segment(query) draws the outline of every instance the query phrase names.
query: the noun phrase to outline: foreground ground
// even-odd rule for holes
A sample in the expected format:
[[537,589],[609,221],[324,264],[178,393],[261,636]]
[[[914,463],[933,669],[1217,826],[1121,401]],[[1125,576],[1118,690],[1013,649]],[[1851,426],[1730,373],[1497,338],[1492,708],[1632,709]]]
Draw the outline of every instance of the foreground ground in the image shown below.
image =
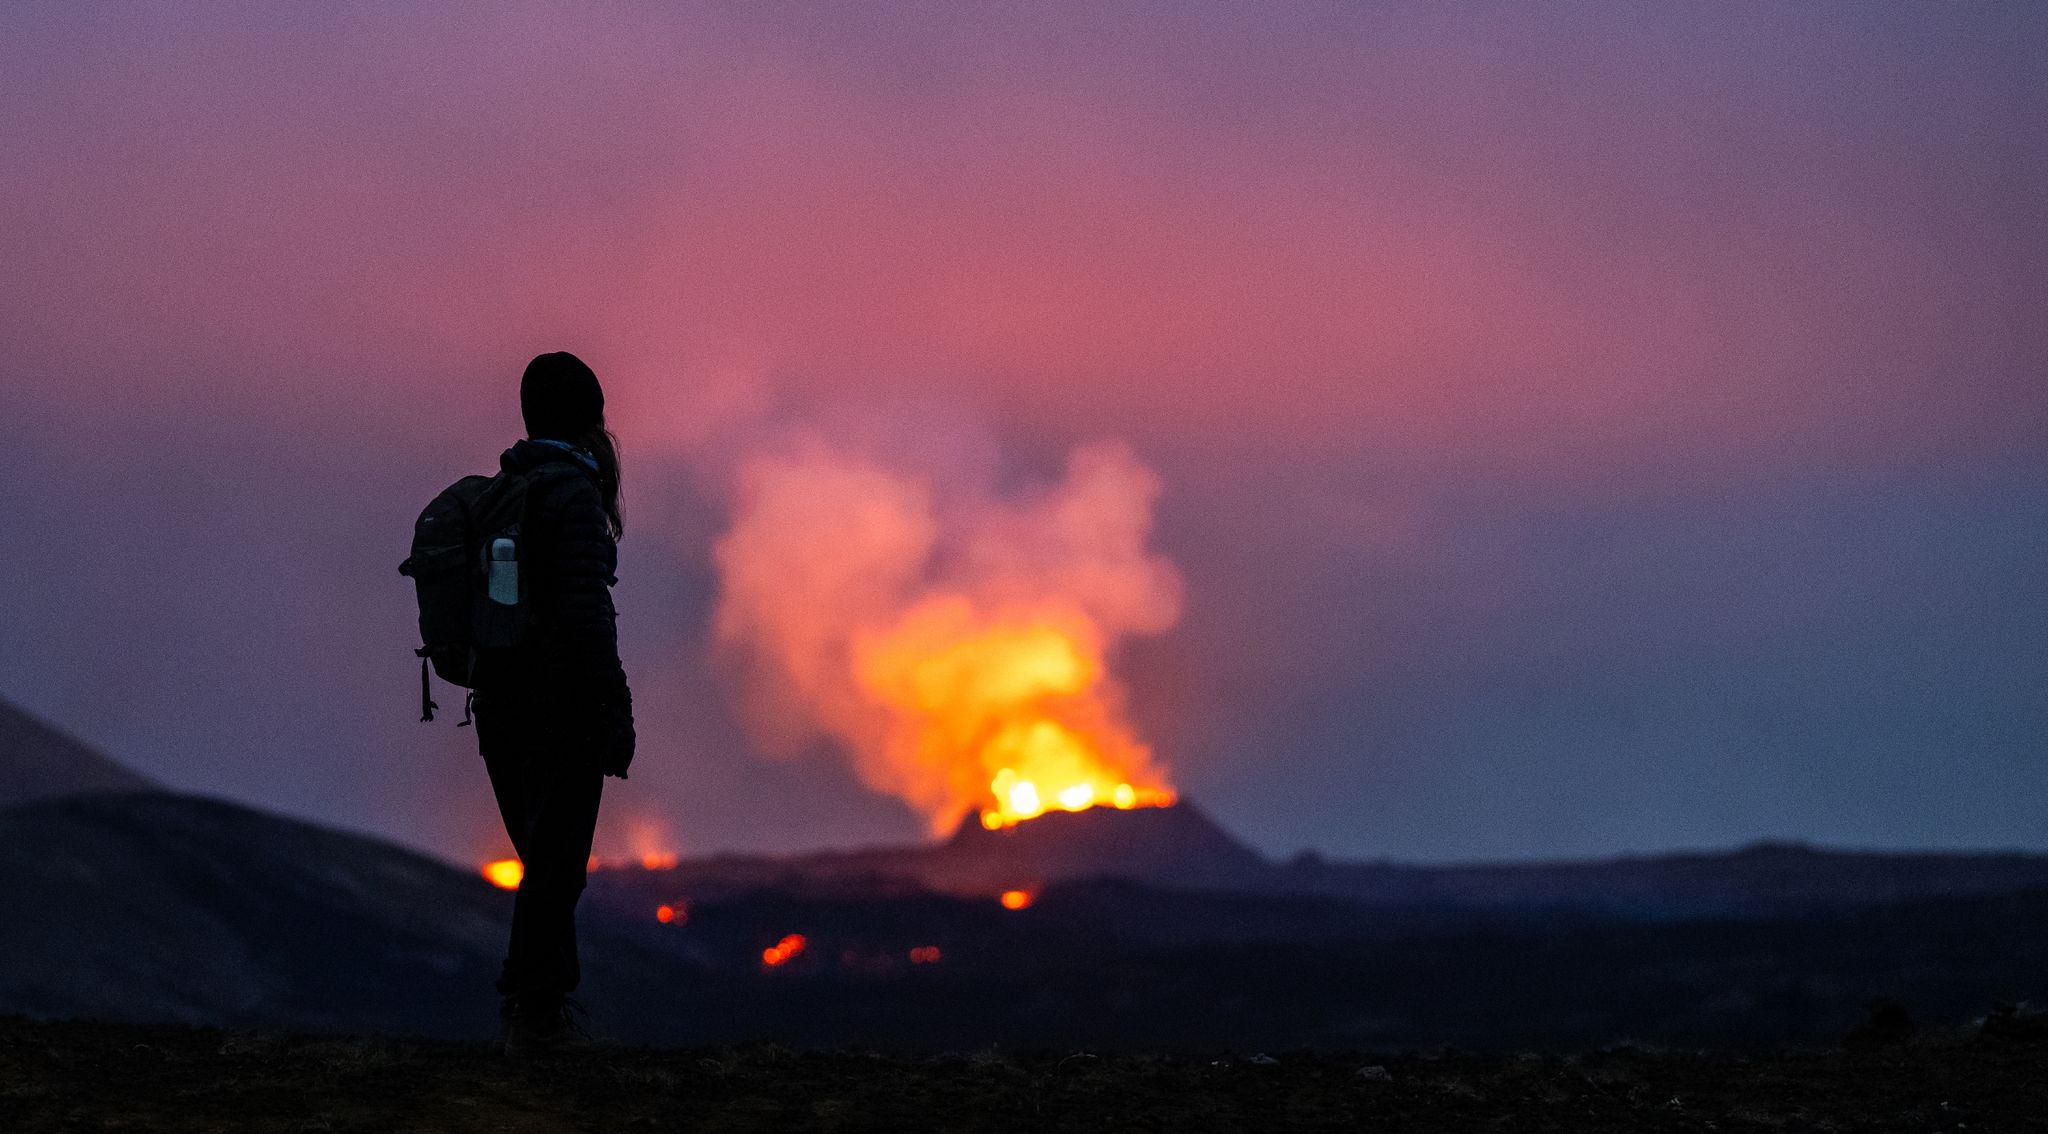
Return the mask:
[[1744,1056],[1620,1049],[1568,1055],[1274,1053],[1207,1057],[984,1052],[922,1057],[779,1049],[621,1050],[523,1065],[509,1064],[479,1046],[395,1039],[277,1035],[96,1023],[0,1019],[0,1130],[24,1134],[64,1130],[462,1131],[653,1130],[719,1131],[1484,1130],[1545,1131],[2015,1131],[2048,1129],[2048,1047],[1958,1035],[1861,1052],[1810,1052]]

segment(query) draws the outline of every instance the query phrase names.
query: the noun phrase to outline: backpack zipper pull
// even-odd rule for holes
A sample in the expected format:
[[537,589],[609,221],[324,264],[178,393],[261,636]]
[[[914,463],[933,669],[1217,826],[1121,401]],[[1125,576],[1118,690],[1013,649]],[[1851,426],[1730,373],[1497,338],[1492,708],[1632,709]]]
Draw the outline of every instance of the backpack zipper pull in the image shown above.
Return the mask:
[[421,666],[421,686],[422,722],[431,722],[434,718],[434,710],[439,706],[431,698],[430,675],[430,661],[422,655]]

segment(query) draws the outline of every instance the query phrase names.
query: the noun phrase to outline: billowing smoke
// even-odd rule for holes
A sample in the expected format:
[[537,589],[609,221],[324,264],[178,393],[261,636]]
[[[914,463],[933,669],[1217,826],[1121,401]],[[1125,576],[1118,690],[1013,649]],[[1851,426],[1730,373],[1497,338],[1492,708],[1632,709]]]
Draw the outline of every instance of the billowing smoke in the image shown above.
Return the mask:
[[969,477],[949,477],[814,438],[752,455],[741,463],[734,520],[715,548],[721,583],[716,636],[744,665],[753,719],[771,751],[788,752],[823,735],[843,746],[864,784],[907,801],[940,831],[971,810],[993,828],[1048,810],[1170,803],[1165,771],[1125,718],[1123,689],[1107,666],[1124,636],[1164,632],[1178,619],[1181,586],[1173,565],[1146,548],[1160,479],[1120,443],[1076,447],[1056,484],[1006,496]]

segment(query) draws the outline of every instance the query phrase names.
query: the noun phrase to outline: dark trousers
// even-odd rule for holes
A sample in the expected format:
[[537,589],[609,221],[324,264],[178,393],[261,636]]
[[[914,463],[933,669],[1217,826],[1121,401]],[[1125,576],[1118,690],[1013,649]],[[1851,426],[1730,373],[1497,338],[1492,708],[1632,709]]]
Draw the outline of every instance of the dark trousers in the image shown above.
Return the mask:
[[496,986],[501,995],[559,996],[574,991],[580,979],[574,912],[584,887],[602,789],[595,753],[587,751],[591,730],[569,727],[570,715],[550,708],[544,701],[509,693],[477,695],[474,725],[499,810],[525,871],[515,897],[510,945]]

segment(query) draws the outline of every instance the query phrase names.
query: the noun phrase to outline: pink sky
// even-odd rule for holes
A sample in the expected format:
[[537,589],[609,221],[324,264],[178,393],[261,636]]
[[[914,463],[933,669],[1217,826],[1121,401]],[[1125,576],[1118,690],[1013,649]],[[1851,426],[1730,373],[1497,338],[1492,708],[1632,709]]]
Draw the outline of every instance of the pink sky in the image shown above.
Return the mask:
[[[1265,727],[1275,687],[1350,714],[1418,610],[1458,622],[1457,641],[1523,640],[1528,595],[1496,591],[1470,563],[1535,563],[1549,516],[1640,507],[1681,535],[1631,576],[1679,584],[1707,529],[1686,510],[1725,507],[1757,524],[1743,571],[1800,559],[1807,507],[1881,527],[1887,563],[1958,538],[1926,515],[1976,515],[2002,580],[2024,580],[2048,421],[2048,233],[2040,15],[2026,6],[1886,10],[1388,9],[939,5],[435,9],[17,5],[0,14],[1,129],[0,400],[56,483],[19,490],[8,523],[67,523],[71,546],[120,556],[168,539],[191,590],[162,622],[170,657],[219,627],[217,533],[248,533],[258,501],[303,501],[342,465],[374,464],[339,508],[359,541],[510,438],[510,377],[538,349],[577,349],[604,375],[636,472],[626,593],[667,620],[634,641],[678,729],[716,709],[716,677],[701,670],[704,562],[738,452],[792,420],[946,421],[932,436],[1041,470],[1075,441],[1121,437],[1166,477],[1164,547],[1191,578],[1186,627],[1137,661],[1193,785],[1238,803],[1267,845],[1288,845],[1281,803],[1243,782],[1224,737]],[[20,553],[0,561],[19,599],[0,627],[42,646],[0,668],[0,688],[171,778],[448,846],[388,799],[249,764],[231,749],[262,721],[151,727],[166,714],[216,720],[237,694],[179,689],[175,664],[100,714],[113,666],[102,652],[55,642],[49,602],[97,603],[79,570]],[[1383,782],[1359,747],[1382,741],[1421,799],[1469,787],[1413,767],[1518,761],[1501,740],[1440,734],[1401,751],[1386,717],[1353,715],[1340,740],[1303,739],[1297,783],[1349,776],[1303,838],[1417,854],[1514,853],[1484,837],[1348,824],[1351,794]],[[722,726],[674,744],[676,806],[645,802],[714,845],[744,839],[708,815],[766,782]],[[1720,827],[1648,821],[1558,847],[1733,838],[1798,826],[1796,815],[1734,805]],[[894,833],[892,813],[840,782],[792,812],[812,842]],[[326,762],[386,761],[415,734],[341,722]],[[1946,649],[2038,675],[2040,658],[1993,643],[1999,600]],[[1936,838],[1933,827],[1827,819],[1810,830],[1870,840]],[[2004,753],[2042,708],[1984,693]],[[1958,838],[2005,838],[2000,804],[1957,802]],[[1970,557],[1877,587],[1964,592]],[[1688,702],[1673,730],[1627,743],[1711,750]],[[1868,560],[1837,541],[1800,585],[1819,588]],[[298,622],[290,585],[269,584],[279,607],[238,632]],[[1740,613],[1771,603],[1763,573],[1731,583]],[[272,561],[288,578],[307,579],[312,534]],[[1836,732],[1815,767],[1853,767],[1854,738]],[[164,536],[162,500],[211,511]],[[369,675],[386,643],[369,637],[345,672]],[[379,581],[347,584],[360,603],[396,602]],[[1669,817],[1686,809],[1660,795],[1626,805]],[[1815,626],[1815,649],[1860,649]],[[1903,628],[1893,649],[1933,650]],[[1577,620],[1590,592],[1551,612]]]

